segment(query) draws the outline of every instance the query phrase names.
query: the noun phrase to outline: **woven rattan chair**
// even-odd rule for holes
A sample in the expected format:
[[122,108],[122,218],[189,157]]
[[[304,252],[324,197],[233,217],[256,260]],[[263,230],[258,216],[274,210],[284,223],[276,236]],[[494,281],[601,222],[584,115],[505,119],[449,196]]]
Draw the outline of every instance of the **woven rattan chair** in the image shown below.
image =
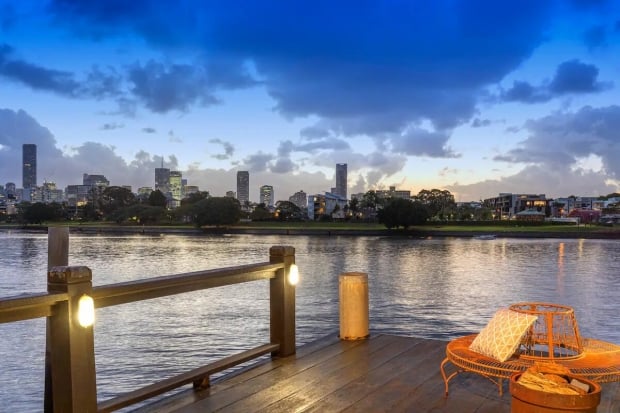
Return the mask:
[[[439,366],[445,385],[445,394],[448,395],[450,380],[461,372],[475,373],[487,378],[498,386],[499,394],[503,395],[503,379],[509,379],[512,374],[525,371],[536,362],[547,362],[560,364],[568,369],[570,373],[599,383],[620,381],[620,346],[599,340],[580,337],[579,332],[572,308],[555,304],[539,303],[521,303],[510,306],[511,310],[525,312],[539,316],[538,320],[524,336],[520,347],[513,357],[503,362],[471,350],[470,346],[477,334],[468,335],[451,341],[446,348],[446,357]],[[446,369],[450,363],[456,370],[447,375]]]

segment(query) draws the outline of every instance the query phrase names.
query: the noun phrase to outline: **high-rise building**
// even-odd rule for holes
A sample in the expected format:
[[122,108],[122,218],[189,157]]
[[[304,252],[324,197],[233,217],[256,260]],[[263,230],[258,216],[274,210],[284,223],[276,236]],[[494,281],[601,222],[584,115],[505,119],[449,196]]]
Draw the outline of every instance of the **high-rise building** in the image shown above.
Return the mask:
[[237,171],[237,198],[242,206],[247,202],[249,202],[249,171]]
[[336,164],[336,190],[335,194],[347,200],[347,164]]
[[104,187],[108,187],[110,184],[109,180],[103,175],[92,175],[84,173],[83,176],[83,185],[91,186]]
[[179,171],[170,171],[169,180],[169,185],[173,206],[171,207],[176,207],[180,205],[180,201],[183,195],[182,192],[182,173]]
[[23,144],[23,153],[22,151],[23,159],[22,168],[23,178],[23,182],[22,186],[24,189],[28,189],[36,187],[37,177],[37,148],[36,144]]
[[273,207],[274,205],[274,195],[273,186],[269,185],[264,185],[260,187],[259,202],[264,204],[265,206],[269,207]]
[[289,198],[290,203],[291,202],[300,208],[303,209],[307,208],[308,203],[307,194],[302,190],[297,192]]
[[161,168],[155,168],[155,190],[159,190],[163,194],[167,196],[170,192],[170,169],[163,167],[163,161]]

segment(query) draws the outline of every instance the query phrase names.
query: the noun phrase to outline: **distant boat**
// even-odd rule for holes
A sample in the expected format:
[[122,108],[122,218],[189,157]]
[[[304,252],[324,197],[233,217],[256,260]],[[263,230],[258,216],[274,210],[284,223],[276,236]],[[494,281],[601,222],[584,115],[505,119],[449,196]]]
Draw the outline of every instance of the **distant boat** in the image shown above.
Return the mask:
[[481,240],[492,240],[496,239],[496,235],[492,234],[482,234],[484,235],[479,235],[474,237],[474,239]]

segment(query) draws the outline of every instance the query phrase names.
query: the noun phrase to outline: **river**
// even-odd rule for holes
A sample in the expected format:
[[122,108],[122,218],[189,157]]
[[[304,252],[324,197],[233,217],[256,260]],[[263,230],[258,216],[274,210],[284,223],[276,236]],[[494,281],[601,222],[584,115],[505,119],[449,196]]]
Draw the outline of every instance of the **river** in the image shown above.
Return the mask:
[[[403,237],[238,235],[227,236],[139,235],[119,236],[70,234],[69,265],[87,265],[93,270],[93,284],[98,285],[212,268],[268,261],[269,248],[274,245],[295,246],[301,280],[297,288],[297,344],[303,344],[338,330],[338,277],[341,272],[360,271],[369,275],[371,333],[388,333],[446,340],[481,329],[497,309],[521,301],[539,301],[573,306],[582,336],[620,343],[620,241],[584,239],[496,239],[444,238],[424,239]],[[264,281],[179,295],[96,310],[95,339],[98,397],[102,400],[204,364],[215,359],[268,341],[269,315],[268,282]],[[0,411],[41,412],[43,390],[45,320],[31,320],[0,325]],[[47,235],[0,229],[0,297],[46,292]]]

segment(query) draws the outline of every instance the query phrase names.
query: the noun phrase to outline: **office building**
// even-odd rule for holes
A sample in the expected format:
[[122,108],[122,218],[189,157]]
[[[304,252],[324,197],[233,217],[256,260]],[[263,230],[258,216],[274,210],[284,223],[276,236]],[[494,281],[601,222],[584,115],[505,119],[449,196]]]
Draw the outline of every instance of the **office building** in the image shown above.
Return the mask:
[[180,201],[183,197],[182,188],[182,173],[179,171],[170,171],[169,178],[169,186],[171,197],[172,207],[174,208],[180,206]]
[[274,205],[274,195],[273,186],[269,185],[264,185],[260,187],[259,202],[264,204],[265,206],[269,207],[273,207]]
[[37,146],[34,144],[23,144],[22,150],[23,159],[22,168],[23,182],[22,186],[24,189],[28,189],[36,187],[37,177]]
[[338,195],[342,198],[347,199],[347,164],[336,164],[336,185],[334,194]]
[[237,171],[237,198],[242,206],[247,202],[249,202],[249,171]]
[[308,204],[307,194],[302,190],[301,190],[289,197],[289,201],[296,205],[297,206],[302,209],[306,209]]
[[163,161],[161,168],[155,168],[155,190],[159,190],[163,194],[168,197],[170,192],[170,169],[163,167]]
[[109,180],[103,175],[92,175],[84,173],[83,176],[83,185],[94,187],[108,187],[110,184]]

